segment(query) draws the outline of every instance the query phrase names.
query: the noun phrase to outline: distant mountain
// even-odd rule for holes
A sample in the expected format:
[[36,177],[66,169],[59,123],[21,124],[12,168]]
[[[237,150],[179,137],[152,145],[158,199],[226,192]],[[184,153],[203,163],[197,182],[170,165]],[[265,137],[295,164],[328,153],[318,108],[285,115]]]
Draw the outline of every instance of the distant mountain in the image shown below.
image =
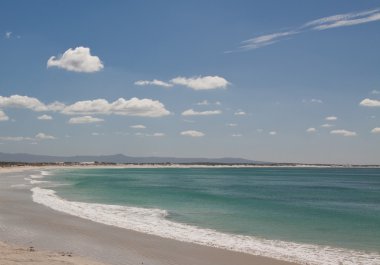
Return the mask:
[[181,163],[179,164],[190,163],[192,164],[199,163],[232,164],[270,164],[267,162],[257,161],[240,158],[232,158],[228,157],[224,158],[187,158],[165,157],[136,157],[128,156],[121,154],[112,155],[90,156],[53,156],[37,155],[22,153],[0,153],[0,162],[17,162],[36,163],[40,163],[47,162],[45,163],[64,162],[93,162],[93,161],[109,163]]

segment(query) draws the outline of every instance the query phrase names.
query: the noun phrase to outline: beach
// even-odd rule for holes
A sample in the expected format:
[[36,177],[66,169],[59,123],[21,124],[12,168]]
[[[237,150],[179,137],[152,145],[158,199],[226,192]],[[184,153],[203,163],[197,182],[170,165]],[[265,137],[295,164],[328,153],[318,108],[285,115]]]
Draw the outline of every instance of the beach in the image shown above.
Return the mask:
[[[57,264],[97,264],[89,260],[111,265],[126,264],[201,264],[237,265],[242,264],[284,265],[293,263],[232,251],[173,240],[117,227],[94,222],[71,215],[56,211],[32,201],[31,185],[24,179],[35,172],[36,168],[25,167],[27,168],[0,169],[0,239],[8,245],[0,245],[1,253],[7,253],[0,256],[0,264],[22,264],[23,260],[34,260],[32,264],[54,264],[52,259],[58,259]],[[20,260],[20,263],[11,263],[11,260]],[[31,246],[36,251],[30,251]],[[62,256],[65,252],[71,254]],[[85,257],[89,259],[83,259],[78,257]]]

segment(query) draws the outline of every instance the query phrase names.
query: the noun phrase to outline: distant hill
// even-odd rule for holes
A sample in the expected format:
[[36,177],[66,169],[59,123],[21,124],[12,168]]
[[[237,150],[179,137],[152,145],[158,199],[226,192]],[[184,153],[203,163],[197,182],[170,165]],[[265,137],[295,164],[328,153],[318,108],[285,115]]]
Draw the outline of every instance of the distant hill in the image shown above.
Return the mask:
[[136,157],[128,156],[121,154],[110,155],[92,156],[52,156],[38,155],[23,153],[0,153],[0,162],[14,162],[37,163],[42,163],[44,162],[48,163],[65,162],[93,162],[93,161],[109,163],[178,163],[180,164],[189,163],[193,164],[198,163],[231,164],[271,164],[266,162],[250,160],[241,158],[232,158],[228,157],[222,158],[187,158],[165,157]]

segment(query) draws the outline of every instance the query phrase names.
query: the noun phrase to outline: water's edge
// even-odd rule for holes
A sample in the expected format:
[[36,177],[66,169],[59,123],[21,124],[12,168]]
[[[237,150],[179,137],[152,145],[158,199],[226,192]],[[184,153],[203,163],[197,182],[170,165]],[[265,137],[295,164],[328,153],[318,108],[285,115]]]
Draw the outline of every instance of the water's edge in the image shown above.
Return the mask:
[[[214,247],[287,261],[305,264],[367,264],[371,265],[380,264],[380,254],[345,249],[326,246],[321,246],[310,244],[302,244],[277,240],[269,240],[251,236],[235,235],[220,232],[210,229],[201,228],[171,221],[165,218],[168,214],[166,210],[113,205],[69,201],[56,195],[54,190],[39,187],[36,186],[31,189],[33,201],[55,210],[96,222],[171,239]],[[29,181],[33,184],[44,183],[36,180],[41,178],[50,173],[42,171],[40,175],[31,175]]]

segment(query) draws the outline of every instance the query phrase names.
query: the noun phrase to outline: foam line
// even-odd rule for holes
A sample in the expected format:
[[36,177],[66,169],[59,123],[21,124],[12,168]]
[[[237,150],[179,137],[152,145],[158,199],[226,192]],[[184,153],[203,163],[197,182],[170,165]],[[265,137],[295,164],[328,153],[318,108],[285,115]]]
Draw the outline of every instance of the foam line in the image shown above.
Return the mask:
[[54,190],[47,189],[43,189],[39,187],[35,187],[31,189],[33,193],[33,201],[42,204],[55,210],[97,222],[118,227],[167,238],[230,250],[288,261],[311,265],[332,265],[345,264],[349,265],[358,264],[373,265],[380,264],[380,253],[371,253],[327,246],[321,246],[310,244],[304,244],[275,240],[269,240],[251,236],[235,235],[220,232],[210,229],[201,228],[171,221],[164,218],[168,215],[167,211],[159,209],[152,209],[115,205],[110,205],[69,201],[57,196]]

